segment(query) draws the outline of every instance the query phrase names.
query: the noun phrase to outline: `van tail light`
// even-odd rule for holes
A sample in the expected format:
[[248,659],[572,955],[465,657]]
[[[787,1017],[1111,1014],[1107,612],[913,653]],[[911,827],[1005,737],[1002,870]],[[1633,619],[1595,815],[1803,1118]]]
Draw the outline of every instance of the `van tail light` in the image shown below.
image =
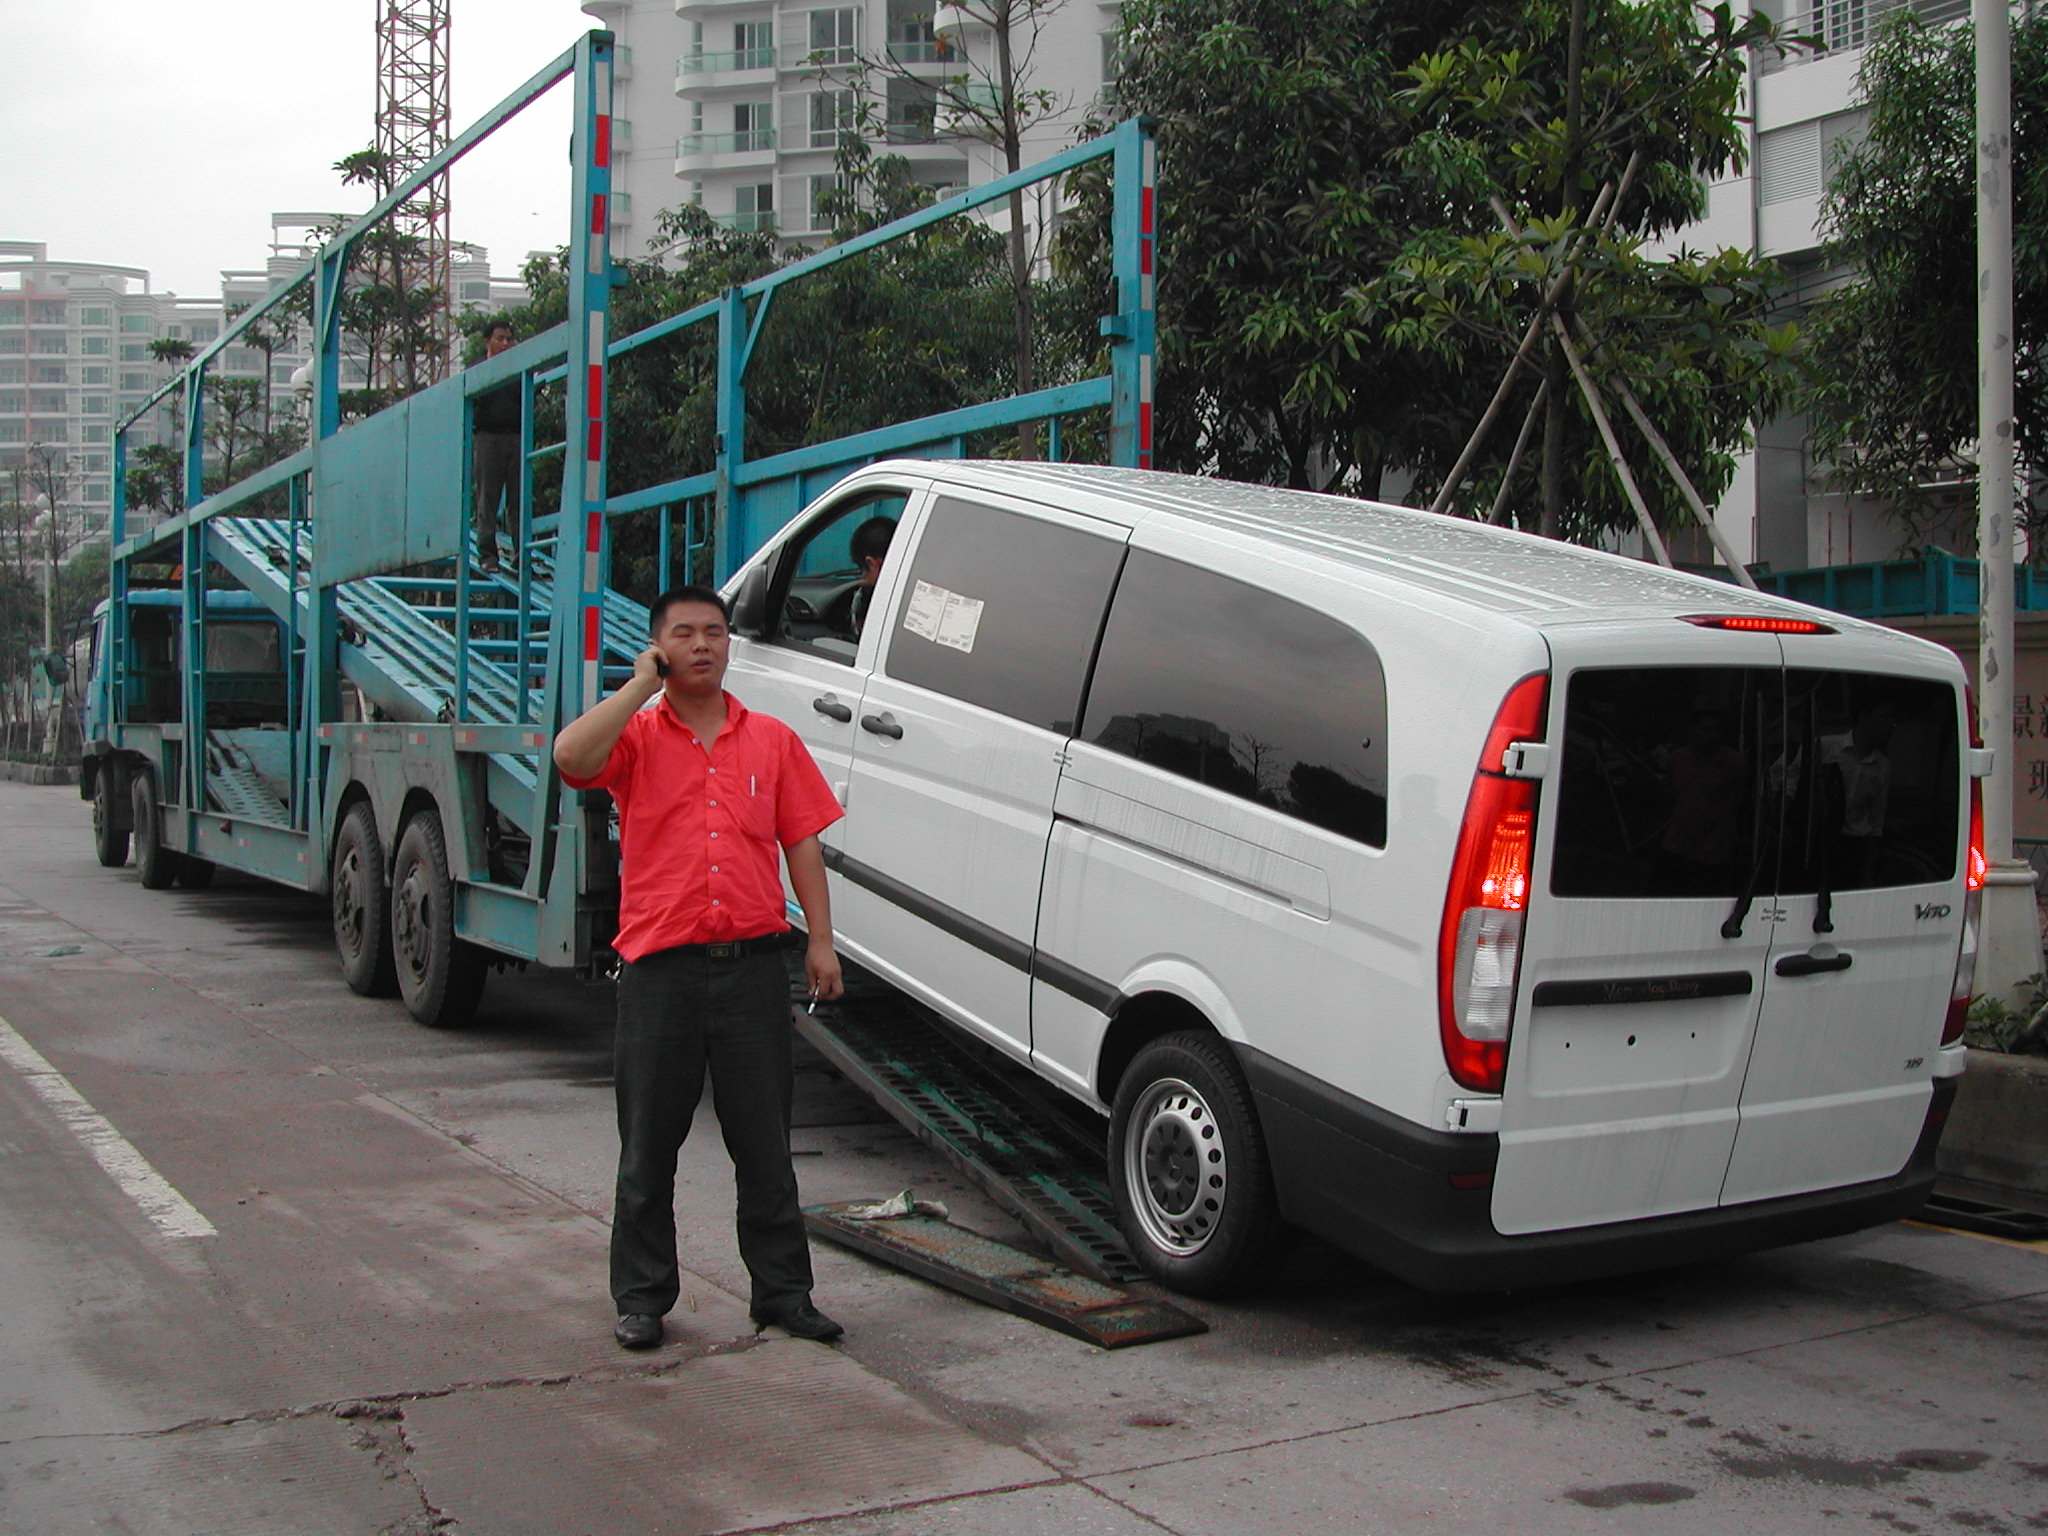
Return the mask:
[[1438,981],[1441,1040],[1447,1068],[1459,1086],[1496,1094],[1503,1087],[1533,855],[1538,786],[1534,780],[1509,778],[1500,771],[1504,754],[1512,742],[1542,740],[1547,710],[1548,674],[1536,674],[1517,683],[1502,703],[1480,756],[1456,847],[1439,936]]
[[1982,781],[1973,777],[1970,781],[1970,813],[1968,846],[1966,851],[1964,921],[1950,999],[1941,1036],[1941,1045],[1955,1044],[1964,1034],[1974,986],[1984,887],[1988,865],[1985,849],[1983,814]]

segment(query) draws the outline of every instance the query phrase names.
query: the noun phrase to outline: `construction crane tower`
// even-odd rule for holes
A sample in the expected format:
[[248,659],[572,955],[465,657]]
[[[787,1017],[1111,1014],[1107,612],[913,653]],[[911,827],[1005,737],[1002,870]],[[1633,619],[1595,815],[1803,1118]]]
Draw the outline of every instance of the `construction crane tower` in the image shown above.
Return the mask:
[[[448,144],[450,129],[450,0],[377,0],[377,101],[375,142],[387,187],[402,182]],[[446,172],[429,183],[395,212],[389,226],[394,238],[387,275],[407,308],[406,318],[429,330],[431,344],[417,347],[418,329],[412,324],[393,325],[384,332],[389,339],[371,361],[371,387],[407,392],[443,378],[451,368],[454,339],[449,184]]]

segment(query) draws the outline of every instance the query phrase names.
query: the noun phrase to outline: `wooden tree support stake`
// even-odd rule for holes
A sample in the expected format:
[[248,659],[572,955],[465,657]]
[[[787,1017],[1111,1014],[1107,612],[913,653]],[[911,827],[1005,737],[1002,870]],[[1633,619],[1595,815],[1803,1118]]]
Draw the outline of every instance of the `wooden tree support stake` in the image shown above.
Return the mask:
[[1562,316],[1553,314],[1550,321],[1565,357],[1593,416],[1613,466],[1636,516],[1639,527],[1659,564],[1669,568],[1673,563],[1620,446],[1597,387],[1585,367]]

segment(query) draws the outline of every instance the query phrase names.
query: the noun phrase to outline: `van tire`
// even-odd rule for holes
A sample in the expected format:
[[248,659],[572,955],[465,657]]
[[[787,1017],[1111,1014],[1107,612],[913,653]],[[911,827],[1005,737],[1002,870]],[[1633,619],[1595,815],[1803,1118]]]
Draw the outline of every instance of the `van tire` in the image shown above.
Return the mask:
[[130,849],[130,832],[119,824],[115,801],[117,776],[111,761],[101,761],[95,774],[92,807],[95,852],[99,865],[106,868],[119,868],[127,865]]
[[164,847],[162,840],[161,813],[151,773],[141,771],[131,777],[131,800],[133,835],[140,883],[147,890],[163,890],[169,888],[175,879],[180,861],[176,852]]
[[453,924],[453,883],[448,866],[444,836],[437,814],[426,810],[410,819],[401,835],[392,868],[391,947],[400,992],[414,1019],[433,1027],[458,1027],[473,1018],[487,973],[484,951],[456,936]]
[[1242,1291],[1258,1281],[1278,1218],[1269,1161],[1248,1086],[1226,1043],[1212,1033],[1190,1030],[1159,1037],[1140,1049],[1122,1076],[1112,1110],[1109,1165],[1110,1183],[1123,1233],[1137,1263],[1162,1284],[1184,1294],[1215,1297]]
[[337,831],[330,867],[330,897],[335,942],[343,977],[352,990],[364,996],[391,996],[398,988],[390,941],[389,890],[384,857],[370,806],[361,801],[350,808]]

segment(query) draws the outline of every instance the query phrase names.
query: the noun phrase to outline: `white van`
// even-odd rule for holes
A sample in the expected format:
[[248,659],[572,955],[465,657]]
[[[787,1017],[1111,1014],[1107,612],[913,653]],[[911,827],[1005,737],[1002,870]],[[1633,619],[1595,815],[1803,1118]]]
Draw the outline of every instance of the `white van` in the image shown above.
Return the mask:
[[[1932,1186],[1935,1146],[1960,1068],[1982,861],[1963,669],[1948,651],[1897,633],[1724,584],[1501,529],[1360,501],[1154,473],[1042,464],[886,462],[855,473],[802,513],[734,578],[733,692],[800,730],[848,812],[824,837],[838,938],[848,955],[1109,1118],[1109,1174],[1132,1251],[1166,1285],[1211,1294],[1254,1278],[1283,1217],[1421,1285],[1456,1290],[1568,1278],[1851,1230],[1910,1212]],[[854,531],[880,517],[895,525],[878,581],[863,586]]]

